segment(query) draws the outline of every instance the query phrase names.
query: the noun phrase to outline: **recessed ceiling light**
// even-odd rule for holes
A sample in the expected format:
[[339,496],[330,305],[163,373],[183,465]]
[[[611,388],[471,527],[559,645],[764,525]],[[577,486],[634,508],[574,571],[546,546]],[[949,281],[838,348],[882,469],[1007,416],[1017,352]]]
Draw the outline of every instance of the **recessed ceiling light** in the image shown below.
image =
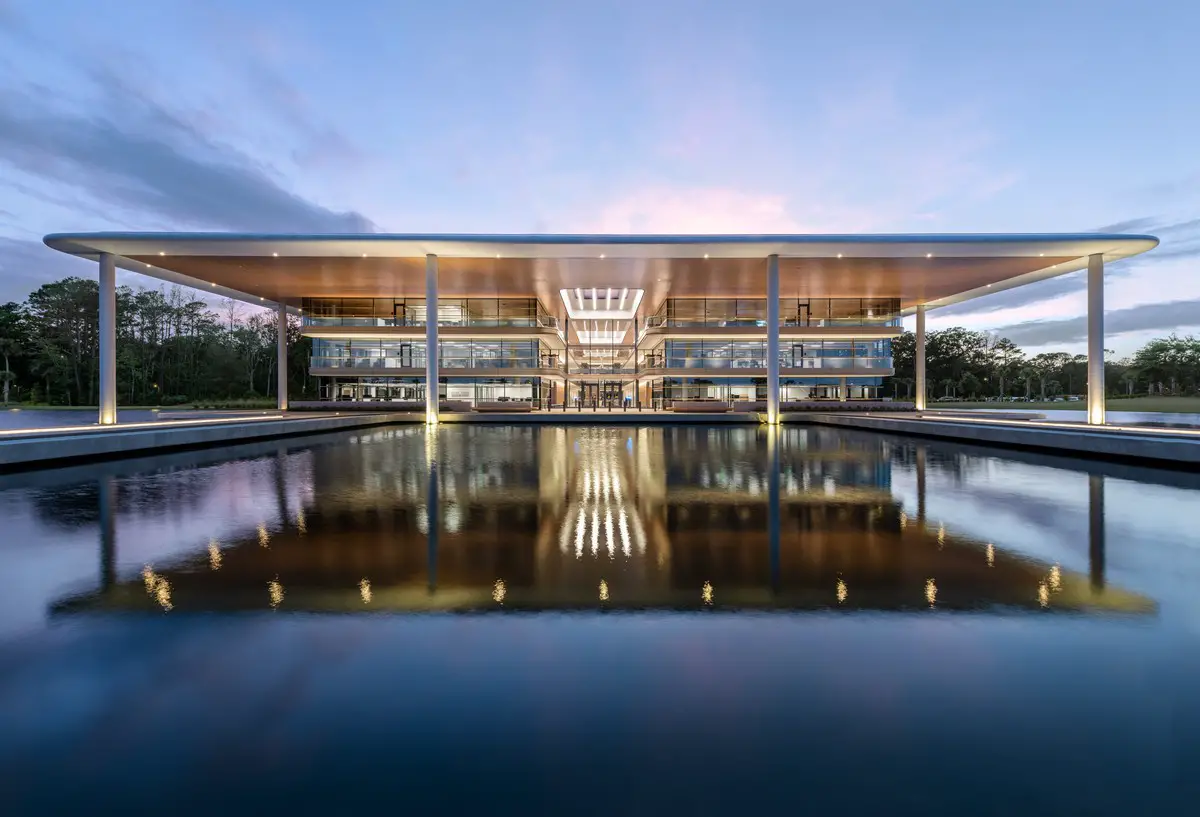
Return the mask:
[[266,298],[260,297],[260,301],[264,301],[265,299]]
[[709,258],[709,254],[705,253],[703,257],[705,258],[703,259],[707,259]]
[[599,255],[600,260],[601,259],[603,259],[606,257],[603,253]]
[[838,252],[837,257],[839,259],[843,258],[843,254]]
[[216,285],[214,281],[212,284],[211,282],[211,286],[215,288]]
[[1039,257],[1044,257],[1045,255],[1045,253],[1039,253]]
[[274,252],[272,253],[273,257],[278,257],[278,253],[276,252]]
[[165,256],[165,252],[161,251],[159,253],[160,256]]
[[926,258],[933,258],[932,253],[926,253]]
[[992,284],[986,284],[987,288],[991,288],[992,286]]
[[363,258],[367,258],[367,254],[365,253],[364,253],[360,256]]
[[495,257],[497,258],[495,259],[499,259],[501,258],[501,254],[497,253]]

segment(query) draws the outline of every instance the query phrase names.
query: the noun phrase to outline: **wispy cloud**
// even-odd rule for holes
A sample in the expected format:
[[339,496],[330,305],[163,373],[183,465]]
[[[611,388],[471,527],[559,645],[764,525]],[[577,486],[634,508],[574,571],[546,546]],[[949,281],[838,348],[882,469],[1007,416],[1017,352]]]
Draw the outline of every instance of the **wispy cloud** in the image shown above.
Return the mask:
[[74,189],[96,202],[128,211],[152,213],[182,226],[222,229],[309,232],[348,232],[374,229],[370,220],[356,212],[334,212],[290,192],[249,157],[224,144],[148,98],[131,93],[131,87],[112,80],[104,86],[106,102],[100,111],[58,108],[43,95],[13,90],[0,96],[0,161],[16,172],[31,173],[61,188]]
[[[271,169],[222,139],[224,116],[215,121],[201,110],[187,108],[168,92],[155,92],[153,77],[139,61],[70,51],[25,30],[21,18],[0,4],[0,27],[12,41],[53,53],[61,63],[59,70],[76,76],[78,92],[71,96],[10,71],[0,90],[0,167],[7,167],[6,183],[57,207],[72,199],[84,203],[71,210],[100,213],[103,220],[163,227],[294,232],[345,232],[374,230],[371,220],[356,211],[338,212],[289,191]],[[262,60],[247,60],[245,72],[254,91],[286,121],[304,151],[330,154],[351,149],[339,143],[338,135],[308,115],[302,98]]]
[[[1200,326],[1200,298],[1155,304],[1144,304],[1107,312],[1105,316],[1105,336],[1109,337],[1147,330],[1170,331],[1175,329]],[[1033,347],[1082,342],[1087,338],[1087,326],[1086,317],[1026,322],[998,327],[991,331],[1008,338],[1020,345]]]
[[[1136,271],[1169,259],[1200,257],[1200,218],[1178,221],[1149,216],[1133,219],[1097,228],[1094,232],[1109,233],[1144,233],[1156,235],[1160,240],[1160,246],[1148,254],[1107,267],[1105,273],[1108,278],[1125,277]],[[1086,274],[1080,272],[1061,276],[939,309],[938,316],[960,316],[985,314],[1018,308],[1087,290]]]

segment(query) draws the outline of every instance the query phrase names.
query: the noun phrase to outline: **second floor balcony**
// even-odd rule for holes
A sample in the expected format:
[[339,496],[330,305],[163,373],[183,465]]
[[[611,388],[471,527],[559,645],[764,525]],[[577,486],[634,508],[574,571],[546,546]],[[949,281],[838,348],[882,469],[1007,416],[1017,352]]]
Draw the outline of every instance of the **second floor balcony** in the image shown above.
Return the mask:
[[[780,328],[897,327],[901,326],[900,301],[895,299],[844,298],[840,299],[805,299],[785,298],[780,301]],[[767,299],[719,299],[689,298],[666,300],[656,313],[646,318],[644,325],[646,329],[666,328],[763,329],[767,327]]]
[[[396,370],[414,370],[423,372],[426,366],[426,356],[422,353],[408,357],[358,356],[314,356],[310,358],[310,369],[315,370],[331,369],[365,371]],[[485,370],[550,370],[562,372],[565,368],[557,356],[550,356],[537,360],[525,358],[504,358],[449,355],[438,358],[439,369],[446,370],[472,369]]]
[[[665,356],[647,354],[638,367],[643,370],[665,369],[670,370],[754,370],[765,371],[767,367],[766,355],[759,357],[732,357],[704,356],[696,357],[676,355]],[[781,351],[779,358],[780,369],[823,370],[891,369],[894,365],[891,356],[848,356],[806,357]]]
[[[364,298],[303,299],[304,324],[311,326],[361,327],[423,327],[427,325],[427,307],[424,299]],[[559,322],[537,299],[439,299],[437,310],[439,327],[475,327],[484,328],[515,327],[560,329]]]

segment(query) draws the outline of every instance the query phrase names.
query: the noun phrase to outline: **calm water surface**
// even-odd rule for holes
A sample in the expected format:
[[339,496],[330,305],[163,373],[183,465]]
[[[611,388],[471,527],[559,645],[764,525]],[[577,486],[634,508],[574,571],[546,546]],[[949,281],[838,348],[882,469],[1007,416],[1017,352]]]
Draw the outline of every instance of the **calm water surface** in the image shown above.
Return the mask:
[[386,806],[389,813],[752,814],[766,809],[890,814],[1190,814],[1200,792],[1200,477],[826,429],[661,427],[597,428],[446,426],[390,428],[0,478],[0,814],[97,812],[342,814]]

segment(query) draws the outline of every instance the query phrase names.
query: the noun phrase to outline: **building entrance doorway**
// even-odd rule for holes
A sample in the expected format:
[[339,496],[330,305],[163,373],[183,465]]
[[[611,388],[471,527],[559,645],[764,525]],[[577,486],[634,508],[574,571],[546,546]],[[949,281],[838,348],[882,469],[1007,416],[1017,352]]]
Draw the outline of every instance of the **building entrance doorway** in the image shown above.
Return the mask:
[[624,384],[619,381],[601,381],[589,383],[580,383],[577,397],[581,402],[582,407],[620,408],[624,400]]

